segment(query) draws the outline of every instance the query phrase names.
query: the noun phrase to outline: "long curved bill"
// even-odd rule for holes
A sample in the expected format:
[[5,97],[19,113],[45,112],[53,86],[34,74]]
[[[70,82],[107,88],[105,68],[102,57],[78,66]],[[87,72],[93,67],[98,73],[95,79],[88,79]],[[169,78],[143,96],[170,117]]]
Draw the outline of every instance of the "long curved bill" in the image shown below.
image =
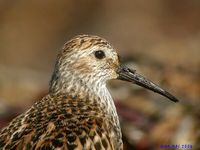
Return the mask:
[[152,82],[141,75],[137,73],[136,74],[136,70],[132,70],[124,66],[119,66],[121,67],[117,70],[118,76],[119,74],[118,79],[134,83],[140,86],[148,89],[164,96],[168,98],[169,99],[174,102],[178,102],[178,99],[174,96],[168,92],[161,88],[157,85]]

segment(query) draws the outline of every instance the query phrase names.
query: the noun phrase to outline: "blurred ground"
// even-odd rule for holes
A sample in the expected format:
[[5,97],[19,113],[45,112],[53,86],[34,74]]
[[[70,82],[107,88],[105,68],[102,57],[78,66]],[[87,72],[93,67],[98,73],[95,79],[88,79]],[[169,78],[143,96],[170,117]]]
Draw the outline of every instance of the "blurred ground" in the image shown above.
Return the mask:
[[122,57],[125,63],[150,79],[168,89],[180,99],[180,103],[175,104],[156,94],[135,86],[116,81],[113,81],[110,87],[113,96],[116,102],[121,121],[125,144],[126,149],[161,149],[160,144],[191,144],[193,149],[197,150],[200,149],[200,18],[200,1],[196,0],[170,0],[166,1],[156,0],[151,1],[139,0],[127,1],[118,1],[112,0],[108,1],[88,0],[82,1],[62,0],[58,1],[54,0],[29,0],[31,1],[19,0],[12,1],[2,0],[0,2],[0,127],[4,126],[15,116],[26,109],[35,101],[44,95],[48,90],[48,84],[55,61],[56,55],[59,49],[66,40],[78,34],[92,34],[102,36],[112,43]]

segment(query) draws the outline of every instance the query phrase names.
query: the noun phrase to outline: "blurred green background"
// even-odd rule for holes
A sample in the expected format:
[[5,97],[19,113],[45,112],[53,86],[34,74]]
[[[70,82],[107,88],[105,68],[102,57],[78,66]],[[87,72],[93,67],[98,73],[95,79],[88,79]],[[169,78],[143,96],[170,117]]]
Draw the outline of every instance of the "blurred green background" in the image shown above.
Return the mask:
[[167,0],[169,1],[157,0],[148,1],[142,0],[126,0],[122,1],[108,0],[82,0],[78,1],[72,0],[1,0],[0,3],[0,128],[6,125],[15,116],[31,106],[37,100],[47,93],[48,89],[48,85],[58,51],[67,40],[78,34],[91,34],[100,36],[112,43],[122,57],[123,62],[140,73],[167,89],[179,98],[180,102],[176,104],[154,93],[133,85],[117,81],[113,81],[110,85],[110,90],[114,98],[121,120],[125,149],[136,149],[140,150],[145,149],[161,149],[160,144],[190,144],[194,150],[200,149],[200,0]]

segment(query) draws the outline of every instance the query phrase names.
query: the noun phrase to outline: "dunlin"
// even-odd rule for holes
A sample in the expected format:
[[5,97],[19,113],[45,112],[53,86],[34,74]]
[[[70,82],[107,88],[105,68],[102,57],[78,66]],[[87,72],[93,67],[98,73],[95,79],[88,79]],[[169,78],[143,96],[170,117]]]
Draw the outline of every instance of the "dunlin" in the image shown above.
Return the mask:
[[118,117],[113,100],[106,86],[106,81],[113,79],[118,79],[134,83],[158,93],[166,97],[175,102],[179,101],[174,96],[156,85],[139,74],[134,70],[125,67],[120,64],[118,55],[113,47],[104,39],[97,36],[85,35],[80,35],[75,37],[66,43],[58,55],[54,70],[50,84],[49,93],[40,100],[39,100],[28,110],[14,119],[13,119],[11,123],[0,132],[0,149],[3,150],[34,150],[32,149],[41,150],[61,149],[68,150],[123,150],[122,136]]

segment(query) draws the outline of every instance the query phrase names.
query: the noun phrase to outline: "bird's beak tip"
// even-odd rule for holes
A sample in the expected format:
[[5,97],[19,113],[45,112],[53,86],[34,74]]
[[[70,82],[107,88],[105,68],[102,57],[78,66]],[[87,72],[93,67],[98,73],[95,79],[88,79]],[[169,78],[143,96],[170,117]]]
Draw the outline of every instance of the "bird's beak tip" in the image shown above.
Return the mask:
[[161,88],[157,85],[152,82],[136,72],[136,70],[133,70],[128,68],[124,66],[120,66],[117,71],[119,81],[120,80],[131,82],[140,86],[148,89],[164,96],[168,98],[169,99],[174,102],[178,102],[179,100],[174,96],[168,92]]

